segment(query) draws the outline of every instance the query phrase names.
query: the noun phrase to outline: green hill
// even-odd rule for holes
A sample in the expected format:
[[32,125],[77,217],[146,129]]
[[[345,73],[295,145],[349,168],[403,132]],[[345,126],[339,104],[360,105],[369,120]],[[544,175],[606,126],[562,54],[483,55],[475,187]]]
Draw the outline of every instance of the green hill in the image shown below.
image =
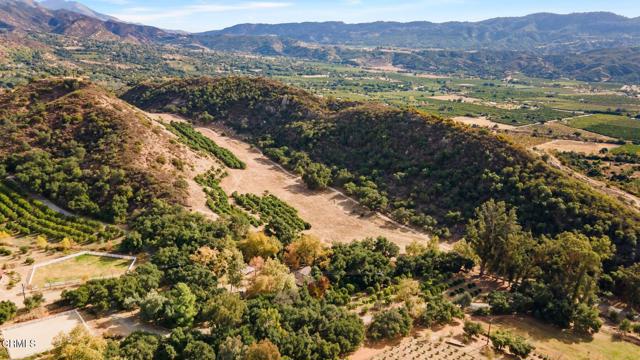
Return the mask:
[[[101,218],[110,221],[124,221],[128,213],[154,198],[164,198],[179,201],[183,196],[183,190],[174,183],[181,175],[166,158],[174,146],[167,135],[154,129],[150,121],[129,105],[90,83],[72,79],[55,79],[38,81],[0,96],[0,174],[5,171],[28,190],[45,195],[71,211]],[[163,164],[159,161],[161,157],[165,159]]]
[[218,121],[247,136],[270,156],[289,167],[307,175],[321,173],[323,166],[331,169],[330,183],[340,186],[371,208],[387,212],[400,221],[443,234],[441,224],[455,230],[470,217],[474,208],[491,198],[503,200],[518,208],[518,216],[524,226],[537,234],[554,235],[563,231],[579,231],[591,236],[608,235],[617,244],[619,262],[627,263],[637,259],[639,222],[638,214],[615,200],[601,195],[550,167],[524,150],[483,130],[471,129],[444,119],[376,104],[349,103],[315,97],[306,92],[266,79],[232,77],[217,79],[202,78],[169,81],[138,86],[124,95],[124,99],[146,109],[177,112],[202,121]]

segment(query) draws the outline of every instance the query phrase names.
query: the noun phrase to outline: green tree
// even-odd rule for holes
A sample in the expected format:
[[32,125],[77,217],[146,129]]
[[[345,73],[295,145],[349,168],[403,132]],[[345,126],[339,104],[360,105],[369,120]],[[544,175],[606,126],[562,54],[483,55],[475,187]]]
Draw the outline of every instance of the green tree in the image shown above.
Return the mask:
[[197,313],[196,302],[196,296],[191,291],[187,284],[183,283],[177,283],[169,293],[163,311],[163,317],[166,324],[171,327],[182,326],[190,326],[194,318]]
[[505,202],[496,202],[492,199],[479,206],[475,212],[475,218],[471,220],[467,226],[466,239],[480,259],[480,274],[483,275],[486,270],[493,271],[497,271],[505,259],[505,255],[509,241],[509,237],[513,236],[522,230],[518,223],[515,209],[508,209]]
[[408,335],[412,327],[412,323],[413,321],[405,309],[397,309],[397,308],[383,311],[375,314],[367,330],[367,337],[376,342],[383,339],[394,339]]
[[8,300],[3,300],[5,301],[0,301],[0,324],[2,324],[7,321],[11,320],[17,313],[17,306],[12,302]]
[[120,347],[120,354],[124,359],[131,360],[145,360],[154,359],[156,353],[160,345],[161,341],[160,337],[157,335],[141,331],[134,331],[121,342]]
[[331,169],[323,164],[319,163],[312,163],[305,168],[302,177],[303,180],[309,189],[315,190],[322,189],[326,188],[331,181]]

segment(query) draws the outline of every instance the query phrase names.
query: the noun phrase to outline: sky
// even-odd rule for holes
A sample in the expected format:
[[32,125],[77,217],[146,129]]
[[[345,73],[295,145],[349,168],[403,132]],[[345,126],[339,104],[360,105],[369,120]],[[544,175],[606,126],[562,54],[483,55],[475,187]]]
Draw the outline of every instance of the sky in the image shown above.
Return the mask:
[[414,21],[423,20],[435,22],[456,21],[475,21],[504,16],[519,16],[539,12],[565,13],[595,11],[609,11],[630,17],[640,17],[640,0],[634,0],[384,0],[328,0],[320,1],[298,0],[107,0],[78,0],[96,11],[114,16],[125,21],[155,26],[167,29],[183,30],[195,32],[220,29],[240,23],[275,23],[313,21],[343,21],[349,23],[380,21]]

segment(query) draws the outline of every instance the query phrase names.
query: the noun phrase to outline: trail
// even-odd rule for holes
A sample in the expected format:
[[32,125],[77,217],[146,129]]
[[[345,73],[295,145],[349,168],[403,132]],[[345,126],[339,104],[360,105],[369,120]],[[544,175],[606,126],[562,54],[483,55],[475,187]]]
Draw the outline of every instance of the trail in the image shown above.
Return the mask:
[[548,164],[555,168],[560,170],[581,181],[588,184],[593,188],[602,193],[619,199],[628,204],[632,205],[636,210],[640,209],[640,198],[623,190],[587,176],[570,168],[570,167],[563,165],[560,160],[549,151],[537,151],[533,150],[540,155],[545,154],[549,156]]

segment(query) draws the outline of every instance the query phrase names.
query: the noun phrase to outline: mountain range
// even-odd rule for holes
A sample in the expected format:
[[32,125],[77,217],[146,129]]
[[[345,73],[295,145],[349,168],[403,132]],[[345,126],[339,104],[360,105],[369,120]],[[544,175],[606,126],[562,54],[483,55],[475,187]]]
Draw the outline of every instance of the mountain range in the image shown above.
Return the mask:
[[521,72],[529,76],[549,78],[566,77],[589,81],[639,82],[640,74],[640,18],[629,18],[611,13],[601,12],[562,15],[542,13],[520,17],[498,18],[477,22],[449,22],[443,23],[421,22],[400,23],[396,22],[379,22],[356,24],[331,22],[274,24],[242,24],[219,30],[200,33],[189,33],[165,30],[154,27],[123,22],[107,15],[98,13],[77,2],[60,0],[37,2],[30,0],[2,0],[0,4],[0,33],[18,34],[43,33],[101,41],[118,41],[155,45],[196,46],[224,52],[238,52],[264,56],[281,56],[362,66],[389,65],[409,71],[425,71],[435,73],[460,73],[475,76],[500,77],[507,73]]

